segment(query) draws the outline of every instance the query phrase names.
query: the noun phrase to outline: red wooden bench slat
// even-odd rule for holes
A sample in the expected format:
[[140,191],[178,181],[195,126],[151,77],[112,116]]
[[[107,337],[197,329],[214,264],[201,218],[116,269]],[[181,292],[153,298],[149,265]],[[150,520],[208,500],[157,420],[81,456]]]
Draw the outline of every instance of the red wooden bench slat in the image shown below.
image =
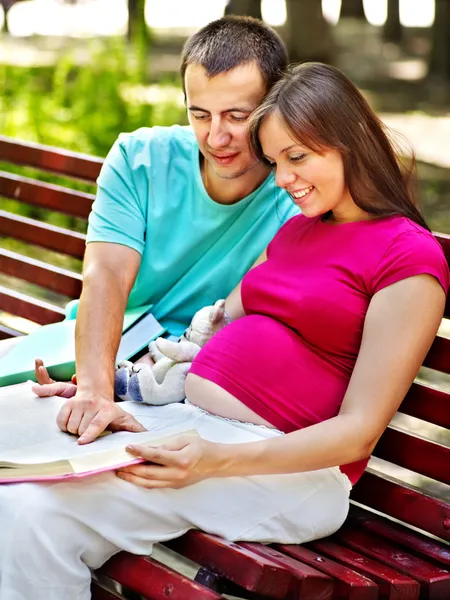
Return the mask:
[[18,165],[23,165],[35,167],[47,171],[89,181],[94,182],[98,176],[101,167],[103,163],[103,159],[62,149],[35,143],[27,142],[21,142],[4,136],[0,136],[0,160],[6,161]]
[[307,544],[307,547],[336,561],[346,566],[371,579],[378,584],[380,596],[385,600],[416,600],[419,598],[420,588],[419,584],[412,578],[398,572],[390,567],[380,564],[374,560],[347,548],[327,538]]
[[413,471],[450,485],[450,448],[435,442],[389,427],[383,434],[377,444],[373,452],[373,455]]
[[335,586],[332,598],[338,600],[374,600],[378,599],[378,585],[370,579],[314,551],[299,545],[285,545],[275,544],[274,548],[292,557],[297,560],[313,567],[327,574],[335,579]]
[[132,555],[126,552],[121,552],[110,559],[102,566],[99,572],[112,578],[122,585],[142,595],[149,600],[190,600],[224,600],[223,596],[182,575],[169,567],[149,557]]
[[24,334],[16,330],[6,326],[2,324],[0,324],[0,340],[8,339],[13,337],[17,337],[22,335]]
[[3,286],[0,286],[0,302],[1,310],[11,314],[22,317],[40,324],[54,323],[64,319],[65,313],[63,309],[51,304],[35,298],[11,290]]
[[[434,232],[435,237],[439,242],[443,248],[447,261],[450,266],[450,236],[442,233],[438,233]],[[445,311],[445,316],[450,319],[450,293],[447,297]]]
[[20,201],[32,205],[37,206],[69,215],[86,219],[88,217],[95,195],[73,190],[56,185],[0,171],[0,196],[2,196]]
[[303,600],[327,600],[332,599],[334,587],[333,579],[327,575],[280,552],[271,547],[256,543],[239,542],[238,545],[255,553],[267,558],[288,569],[294,577],[292,584],[287,596],[290,598],[297,598]]
[[425,557],[443,565],[447,568],[450,568],[450,547],[438,541],[390,520],[386,518],[371,512],[358,506],[352,505],[349,514],[348,521],[356,524],[360,528],[369,530],[402,546],[408,549],[411,553]]
[[430,496],[409,486],[404,483],[385,476],[375,475],[370,467],[364,474],[352,490],[351,497],[355,501],[407,523],[443,539],[450,541],[450,503]]
[[430,387],[416,381],[408,392],[399,409],[400,412],[404,413],[445,428],[450,428],[450,394],[438,389]]
[[0,248],[0,273],[13,276],[67,296],[71,298],[77,298],[81,295],[82,279],[81,275],[56,266],[52,266],[46,263]]
[[437,598],[450,598],[450,572],[423,559],[415,556],[401,549],[394,543],[371,532],[363,530],[345,523],[335,535],[339,541],[352,549],[376,560],[415,579],[427,592],[426,597]]
[[450,339],[445,338],[437,335],[423,363],[424,366],[446,373],[450,374]]
[[191,531],[179,538],[163,543],[168,547],[219,575],[224,577],[239,585],[247,590],[273,598],[284,599],[292,581],[292,576],[289,571],[272,561],[246,549],[236,544],[209,534],[197,531]]
[[78,258],[82,258],[84,254],[86,236],[82,234],[27,218],[9,213],[0,210],[0,234],[11,237],[34,244],[52,250]]
[[446,259],[449,264],[450,264],[450,235],[438,232],[433,232],[434,235],[443,248]]

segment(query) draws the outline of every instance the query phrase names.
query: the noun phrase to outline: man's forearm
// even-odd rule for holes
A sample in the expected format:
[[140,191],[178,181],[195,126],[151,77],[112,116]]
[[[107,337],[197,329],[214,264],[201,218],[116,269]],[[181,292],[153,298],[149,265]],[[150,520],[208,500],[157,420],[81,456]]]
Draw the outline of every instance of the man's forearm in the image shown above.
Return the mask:
[[80,390],[90,391],[113,400],[114,378],[114,363],[122,332],[123,318],[128,296],[121,286],[115,274],[106,272],[102,270],[101,274],[93,272],[85,276],[80,304],[77,317],[76,334],[76,351],[77,383]]

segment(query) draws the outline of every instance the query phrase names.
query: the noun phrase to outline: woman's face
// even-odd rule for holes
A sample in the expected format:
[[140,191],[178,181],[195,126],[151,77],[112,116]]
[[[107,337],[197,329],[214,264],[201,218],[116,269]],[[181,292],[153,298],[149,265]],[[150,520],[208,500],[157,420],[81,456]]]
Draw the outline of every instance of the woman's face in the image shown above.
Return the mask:
[[302,146],[292,137],[279,113],[275,111],[265,118],[260,129],[259,138],[265,156],[275,170],[276,183],[290,194],[305,216],[310,217],[319,216],[331,211],[336,218],[342,220],[354,220],[355,213],[360,211],[353,201],[351,197],[345,181],[343,163],[340,153],[334,150],[327,150],[319,154]]

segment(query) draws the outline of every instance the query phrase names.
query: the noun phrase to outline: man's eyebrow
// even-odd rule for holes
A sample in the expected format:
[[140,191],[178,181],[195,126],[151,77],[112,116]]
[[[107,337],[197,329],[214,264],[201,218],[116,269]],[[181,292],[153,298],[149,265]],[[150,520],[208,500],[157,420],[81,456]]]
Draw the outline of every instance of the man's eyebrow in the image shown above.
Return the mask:
[[188,105],[188,110],[193,111],[199,111],[208,113],[209,111],[200,107],[194,105],[190,105],[189,107]]
[[[226,113],[237,112],[244,113],[248,113],[252,112],[253,109],[249,107],[232,107],[221,112]],[[194,105],[190,105],[189,107],[188,105],[188,110],[192,111],[196,111],[208,113],[211,112],[206,109]]]

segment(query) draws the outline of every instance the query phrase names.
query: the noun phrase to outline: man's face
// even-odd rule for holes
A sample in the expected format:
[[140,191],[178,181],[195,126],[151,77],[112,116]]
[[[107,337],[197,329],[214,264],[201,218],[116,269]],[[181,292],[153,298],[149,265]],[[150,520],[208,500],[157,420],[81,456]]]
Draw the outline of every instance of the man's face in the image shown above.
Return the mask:
[[249,116],[265,96],[265,85],[260,71],[256,63],[252,62],[237,67],[225,73],[209,78],[204,68],[198,64],[192,64],[187,67],[185,75],[185,87],[189,121],[192,127],[205,160],[204,168],[208,176],[215,176],[222,179],[235,179],[255,169],[255,178],[260,178],[260,165],[251,154],[248,141],[247,124]]

